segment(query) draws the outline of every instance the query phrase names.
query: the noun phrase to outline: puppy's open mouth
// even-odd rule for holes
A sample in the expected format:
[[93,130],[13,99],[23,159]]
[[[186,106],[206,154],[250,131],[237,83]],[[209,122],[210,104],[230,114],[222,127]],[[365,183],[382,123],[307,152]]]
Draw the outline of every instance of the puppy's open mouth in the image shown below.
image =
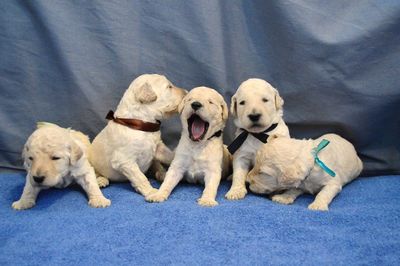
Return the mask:
[[199,141],[203,139],[207,132],[209,125],[209,123],[196,114],[192,114],[188,120],[187,120],[190,139],[193,141]]

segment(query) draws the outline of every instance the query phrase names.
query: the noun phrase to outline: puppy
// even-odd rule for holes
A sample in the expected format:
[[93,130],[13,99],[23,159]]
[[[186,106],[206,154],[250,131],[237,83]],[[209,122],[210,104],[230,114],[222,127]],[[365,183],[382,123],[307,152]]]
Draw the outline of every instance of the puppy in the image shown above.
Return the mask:
[[258,79],[249,79],[241,84],[237,91],[232,97],[230,109],[234,118],[234,122],[237,127],[236,138],[228,148],[233,155],[233,170],[232,185],[225,197],[230,200],[235,200],[244,198],[247,193],[245,183],[247,174],[254,164],[255,154],[262,144],[266,142],[270,134],[277,134],[285,137],[289,137],[289,131],[283,119],[283,106],[284,102],[277,90],[264,80]]
[[186,96],[180,105],[179,110],[181,114],[182,132],[180,140],[175,152],[175,157],[169,168],[164,181],[157,192],[146,197],[146,200],[150,202],[161,202],[166,200],[174,188],[183,177],[190,183],[195,183],[199,182],[205,184],[205,188],[202,195],[198,200],[198,204],[205,206],[214,206],[218,204],[215,199],[220,181],[223,168],[227,171],[229,159],[227,154],[224,160],[224,150],[222,138],[222,130],[224,129],[228,114],[227,106],[222,96],[215,90],[205,87],[197,87],[190,91]]
[[140,193],[145,196],[155,191],[144,174],[149,168],[153,161],[157,161],[165,164],[170,164],[173,158],[173,152],[170,151],[161,140],[161,134],[159,130],[160,125],[160,121],[171,116],[172,114],[177,113],[178,105],[186,94],[185,90],[175,87],[165,76],[153,74],[146,74],[140,76],[133,81],[123,96],[114,114],[110,111],[106,118],[110,119],[107,125],[95,138],[90,148],[89,159],[98,174],[98,182],[101,187],[107,186],[110,181],[130,181],[131,185]]
[[66,187],[73,182],[78,183],[85,191],[89,199],[89,205],[92,207],[106,207],[111,204],[110,200],[106,199],[103,195],[98,186],[94,170],[87,160],[87,150],[90,145],[89,138],[80,132],[69,129],[65,129],[53,124],[47,123],[39,123],[37,128],[28,139],[24,147],[22,155],[24,162],[24,166],[27,171],[26,182],[21,198],[13,203],[12,207],[17,210],[29,209],[35,205],[37,196],[42,189],[46,189],[51,187],[62,188]]
[[362,169],[362,163],[357,154],[352,144],[338,135],[332,134],[327,134],[315,140],[299,140],[279,137],[270,139],[257,153],[255,166],[248,176],[248,180],[250,183],[250,190],[256,193],[267,194],[284,190],[288,190],[281,194],[274,195],[271,200],[284,204],[291,204],[300,195],[304,193],[309,193],[313,194],[318,193],[313,203],[307,207],[312,210],[328,210],[328,206],[332,200],[341,190],[343,186],[358,177]]

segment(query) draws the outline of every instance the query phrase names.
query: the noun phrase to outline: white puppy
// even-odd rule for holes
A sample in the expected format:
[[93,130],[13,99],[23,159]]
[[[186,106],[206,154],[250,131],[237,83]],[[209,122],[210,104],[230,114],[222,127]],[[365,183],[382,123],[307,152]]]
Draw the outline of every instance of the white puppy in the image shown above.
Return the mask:
[[170,151],[161,140],[161,134],[159,130],[160,121],[168,117],[177,112],[178,105],[186,94],[185,90],[175,87],[165,76],[153,74],[146,74],[140,76],[133,81],[123,96],[114,114],[110,112],[108,116],[109,121],[107,125],[97,136],[92,143],[89,156],[90,161],[94,167],[98,175],[98,182],[101,187],[107,186],[110,181],[124,181],[129,180],[132,186],[140,193],[144,196],[155,190],[151,185],[144,174],[149,168],[154,159],[163,163],[168,164],[173,160],[173,152]]
[[106,199],[103,195],[98,186],[94,170],[87,160],[87,150],[90,145],[89,138],[80,132],[69,129],[65,129],[53,124],[47,123],[39,123],[37,128],[28,139],[24,147],[22,155],[24,160],[24,166],[27,170],[26,183],[21,198],[12,204],[13,209],[21,210],[30,208],[35,205],[37,196],[42,189],[46,189],[52,187],[63,188],[74,182],[78,183],[86,191],[89,201],[90,207],[106,207],[111,204],[110,200]]
[[248,176],[248,180],[250,183],[250,190],[256,193],[267,194],[287,190],[283,193],[272,196],[273,201],[285,204],[291,204],[300,195],[304,193],[309,193],[313,194],[318,193],[313,203],[310,204],[308,208],[314,210],[328,210],[328,206],[332,200],[341,190],[343,186],[357,177],[360,173],[362,169],[362,163],[357,154],[352,144],[338,135],[332,134],[326,134],[317,139],[301,140],[277,137],[272,136],[268,142],[257,153],[255,166]]
[[166,200],[174,188],[184,176],[188,182],[194,183],[198,182],[205,183],[205,188],[202,195],[198,200],[199,204],[205,206],[214,206],[218,204],[215,199],[221,178],[221,174],[224,162],[226,168],[229,160],[226,156],[224,160],[224,149],[222,137],[222,131],[225,126],[228,115],[227,106],[222,96],[215,90],[205,87],[197,87],[190,91],[186,96],[179,107],[181,115],[182,131],[180,140],[175,152],[175,157],[158,192],[149,195],[145,199],[151,202],[161,202]]
[[234,118],[234,122],[237,127],[236,138],[228,148],[233,155],[233,170],[232,185],[225,197],[230,200],[235,200],[244,198],[247,193],[245,183],[247,174],[254,164],[255,154],[262,144],[266,142],[269,135],[274,134],[289,137],[289,132],[288,128],[283,120],[283,100],[276,89],[262,79],[249,79],[241,84],[237,91],[231,100],[231,113]]

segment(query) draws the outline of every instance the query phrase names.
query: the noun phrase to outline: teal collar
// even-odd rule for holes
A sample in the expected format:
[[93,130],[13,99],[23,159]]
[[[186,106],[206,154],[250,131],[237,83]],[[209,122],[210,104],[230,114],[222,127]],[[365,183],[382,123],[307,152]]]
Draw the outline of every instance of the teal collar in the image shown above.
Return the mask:
[[327,146],[330,142],[329,140],[323,139],[318,145],[316,148],[313,148],[312,153],[313,154],[315,163],[316,163],[327,173],[331,176],[334,177],[336,176],[335,172],[325,165],[318,157],[318,153]]

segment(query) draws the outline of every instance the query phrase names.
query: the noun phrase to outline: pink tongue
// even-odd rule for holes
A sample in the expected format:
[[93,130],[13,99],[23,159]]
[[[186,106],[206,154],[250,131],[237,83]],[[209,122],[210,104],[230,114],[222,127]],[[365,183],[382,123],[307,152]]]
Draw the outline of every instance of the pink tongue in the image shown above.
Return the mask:
[[200,119],[197,119],[197,118],[193,121],[191,129],[193,139],[195,140],[199,140],[204,132],[205,130],[205,122]]

